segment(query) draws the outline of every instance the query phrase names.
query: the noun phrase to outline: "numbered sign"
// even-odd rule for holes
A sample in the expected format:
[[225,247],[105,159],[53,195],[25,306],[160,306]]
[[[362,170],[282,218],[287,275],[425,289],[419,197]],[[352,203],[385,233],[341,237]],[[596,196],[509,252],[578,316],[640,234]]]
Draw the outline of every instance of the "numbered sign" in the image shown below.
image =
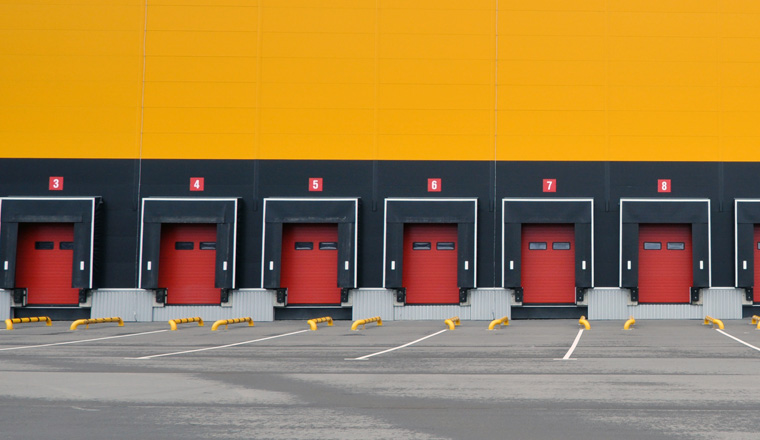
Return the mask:
[[204,178],[202,177],[191,177],[190,180],[190,191],[204,191]]
[[428,189],[427,187],[428,192],[441,192],[442,184],[442,179],[440,178],[429,178],[428,181]]
[[658,182],[658,192],[663,193],[670,193],[671,191],[671,180],[669,179],[659,179]]
[[556,186],[557,182],[556,179],[543,179],[543,192],[556,192]]
[[56,176],[58,177],[49,177],[49,190],[52,191],[59,191],[63,190],[63,186],[64,178],[60,176]]
[[319,192],[323,191],[323,178],[309,178],[309,191],[312,192]]

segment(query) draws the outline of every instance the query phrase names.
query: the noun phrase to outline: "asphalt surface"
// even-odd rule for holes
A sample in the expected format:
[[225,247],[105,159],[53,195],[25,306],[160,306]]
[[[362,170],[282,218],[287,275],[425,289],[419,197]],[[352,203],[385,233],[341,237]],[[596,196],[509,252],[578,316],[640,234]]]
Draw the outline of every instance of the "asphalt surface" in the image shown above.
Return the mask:
[[18,324],[14,330],[0,330],[0,423],[4,438],[114,439],[352,439],[361,438],[384,439],[751,439],[760,431],[760,350],[731,339],[727,334],[760,348],[760,331],[747,320],[726,322],[725,335],[699,321],[638,321],[631,331],[622,330],[623,321],[591,322],[591,329],[581,332],[577,320],[513,321],[509,326],[488,332],[488,322],[464,322],[452,332],[441,321],[371,323],[359,331],[350,331],[351,322],[339,321],[311,332],[304,321],[237,324],[215,331],[189,323],[171,332],[167,323],[96,324],[70,332],[68,322]]

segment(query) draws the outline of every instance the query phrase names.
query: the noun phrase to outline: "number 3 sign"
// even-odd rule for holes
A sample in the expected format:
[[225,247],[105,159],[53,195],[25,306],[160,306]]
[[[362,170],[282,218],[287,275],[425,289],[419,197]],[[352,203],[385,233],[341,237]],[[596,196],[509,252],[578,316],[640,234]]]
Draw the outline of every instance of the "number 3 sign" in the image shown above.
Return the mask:
[[63,190],[63,184],[64,178],[60,176],[55,176],[57,177],[49,177],[49,190],[52,191],[59,191]]

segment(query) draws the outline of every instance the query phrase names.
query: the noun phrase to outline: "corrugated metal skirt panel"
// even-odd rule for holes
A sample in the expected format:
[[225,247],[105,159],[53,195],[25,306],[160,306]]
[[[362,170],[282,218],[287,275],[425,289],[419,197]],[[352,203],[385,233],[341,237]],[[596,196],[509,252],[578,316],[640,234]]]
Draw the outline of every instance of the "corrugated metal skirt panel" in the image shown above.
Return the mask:
[[523,297],[523,304],[571,304],[575,302],[575,257],[574,224],[527,224],[522,227],[521,250],[521,284],[524,290]]
[[116,316],[120,317],[125,321],[148,322],[152,321],[152,311],[155,294],[153,290],[136,290],[128,289],[124,290],[114,289],[100,289],[92,292],[92,299],[91,318],[111,317]]
[[17,252],[16,286],[27,288],[27,303],[31,305],[79,305],[78,289],[72,287],[73,250],[74,228],[72,223],[21,223],[19,226]]
[[463,320],[471,320],[471,306],[447,305],[408,305],[394,307],[394,320],[444,320],[456,316]]
[[7,290],[0,289],[0,321],[11,318],[11,292]]
[[163,224],[161,230],[161,241],[159,271],[159,287],[167,288],[167,304],[212,304],[221,302],[219,289],[215,289],[216,237],[216,224]]
[[338,229],[337,224],[283,224],[283,231],[281,265],[281,280],[280,285],[288,289],[287,303],[292,305],[303,304],[340,304],[340,290],[337,279],[338,263]]
[[754,280],[753,301],[756,303],[760,303],[760,225],[754,225],[754,239],[753,243],[754,249]]
[[406,303],[411,304],[450,304],[459,303],[459,290],[457,284],[457,257],[458,237],[456,224],[404,224],[403,270],[402,283],[406,290]]
[[719,319],[742,319],[742,299],[745,294],[743,289],[702,289],[702,300],[704,307],[704,314]]
[[641,224],[639,228],[639,303],[688,303],[690,299],[690,288],[693,284],[692,251],[691,226],[684,224]]
[[504,289],[475,289],[470,291],[471,317],[472,320],[489,320],[498,319],[507,316],[511,318],[511,291]]
[[382,320],[394,320],[394,314],[395,291],[386,289],[358,289],[352,291],[352,320],[358,320],[376,316],[380,316]]

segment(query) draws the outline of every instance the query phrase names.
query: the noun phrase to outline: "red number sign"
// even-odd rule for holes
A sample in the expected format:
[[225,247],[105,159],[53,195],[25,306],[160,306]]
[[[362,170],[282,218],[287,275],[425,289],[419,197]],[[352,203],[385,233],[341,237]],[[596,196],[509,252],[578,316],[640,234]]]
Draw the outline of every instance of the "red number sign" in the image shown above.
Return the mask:
[[428,181],[428,186],[427,191],[430,192],[441,192],[442,184],[442,179],[440,178],[429,178]]
[[63,186],[64,178],[59,176],[57,177],[49,177],[49,190],[54,191],[58,191],[63,190]]
[[556,192],[556,179],[543,179],[543,192]]
[[191,177],[190,180],[190,191],[204,191],[204,178],[202,177]]
[[669,179],[659,179],[658,182],[658,192],[663,193],[670,193],[671,191],[671,180]]
[[323,178],[309,178],[309,191],[312,192],[321,192],[323,189]]

